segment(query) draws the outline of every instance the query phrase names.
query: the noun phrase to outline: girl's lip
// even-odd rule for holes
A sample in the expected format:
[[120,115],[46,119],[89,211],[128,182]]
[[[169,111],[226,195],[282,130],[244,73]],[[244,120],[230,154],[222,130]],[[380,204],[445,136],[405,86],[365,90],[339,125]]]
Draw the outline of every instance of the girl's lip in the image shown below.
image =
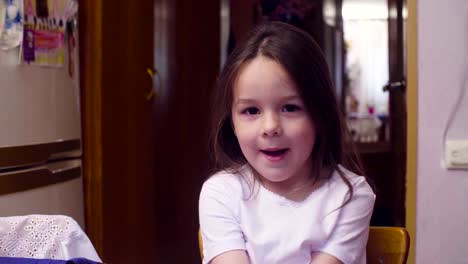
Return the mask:
[[261,149],[261,151],[275,151],[284,149],[288,149],[286,148],[267,148],[265,149]]
[[[282,160],[285,158],[289,151],[289,148],[269,148],[267,149],[263,149],[260,151],[265,158],[270,161],[277,162]],[[278,154],[272,155],[265,152],[276,151],[280,151],[278,150],[283,150],[285,151],[280,154]]]

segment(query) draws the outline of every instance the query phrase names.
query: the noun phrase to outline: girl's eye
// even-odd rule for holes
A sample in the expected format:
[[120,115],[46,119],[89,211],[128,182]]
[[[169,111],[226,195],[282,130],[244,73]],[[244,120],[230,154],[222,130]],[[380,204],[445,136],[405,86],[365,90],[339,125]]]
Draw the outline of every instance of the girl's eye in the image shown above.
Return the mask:
[[255,115],[259,113],[259,109],[255,107],[249,107],[245,109],[242,112],[242,114],[253,115]]
[[285,105],[282,110],[284,112],[295,112],[301,110],[301,108],[299,106],[288,104],[289,105]]

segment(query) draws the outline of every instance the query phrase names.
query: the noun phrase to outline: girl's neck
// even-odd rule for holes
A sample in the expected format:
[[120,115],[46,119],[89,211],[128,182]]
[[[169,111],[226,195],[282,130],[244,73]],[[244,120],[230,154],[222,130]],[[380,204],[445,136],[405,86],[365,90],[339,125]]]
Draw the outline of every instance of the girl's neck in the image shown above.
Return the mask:
[[312,171],[311,166],[307,166],[302,172],[300,172],[286,180],[281,182],[273,182],[268,180],[264,177],[254,170],[254,173],[259,180],[263,187],[272,192],[284,197],[289,200],[296,202],[300,202],[304,200],[315,190],[322,186],[328,177],[327,177],[330,173],[330,169],[325,168],[320,171],[318,175],[312,175]]

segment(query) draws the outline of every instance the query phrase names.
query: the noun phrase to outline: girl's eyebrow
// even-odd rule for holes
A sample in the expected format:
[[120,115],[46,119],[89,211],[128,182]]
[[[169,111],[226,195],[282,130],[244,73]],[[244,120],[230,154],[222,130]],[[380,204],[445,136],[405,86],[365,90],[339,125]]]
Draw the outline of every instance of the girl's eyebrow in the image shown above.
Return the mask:
[[[241,104],[249,104],[257,102],[257,100],[256,99],[244,98],[238,98],[234,101],[234,105]],[[301,100],[301,97],[300,96],[296,94],[291,94],[293,95],[287,95],[280,98],[281,101],[285,101],[294,100],[298,99]]]
[[241,104],[249,104],[254,103],[257,101],[253,99],[243,98],[239,98],[235,100],[234,105]]
[[282,100],[286,100],[285,101],[289,100],[293,100],[297,99],[301,100],[301,97],[300,96],[296,94],[291,94],[293,95],[289,95],[282,98]]

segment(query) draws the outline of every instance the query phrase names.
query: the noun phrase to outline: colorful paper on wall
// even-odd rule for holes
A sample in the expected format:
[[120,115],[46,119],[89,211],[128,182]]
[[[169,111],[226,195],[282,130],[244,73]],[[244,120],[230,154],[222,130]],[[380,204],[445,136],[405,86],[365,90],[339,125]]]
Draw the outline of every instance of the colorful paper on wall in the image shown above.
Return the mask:
[[27,64],[43,66],[51,66],[60,67],[64,65],[66,49],[65,41],[66,27],[67,21],[75,15],[77,7],[76,0],[25,0],[24,5],[24,24],[23,47],[23,61]]

